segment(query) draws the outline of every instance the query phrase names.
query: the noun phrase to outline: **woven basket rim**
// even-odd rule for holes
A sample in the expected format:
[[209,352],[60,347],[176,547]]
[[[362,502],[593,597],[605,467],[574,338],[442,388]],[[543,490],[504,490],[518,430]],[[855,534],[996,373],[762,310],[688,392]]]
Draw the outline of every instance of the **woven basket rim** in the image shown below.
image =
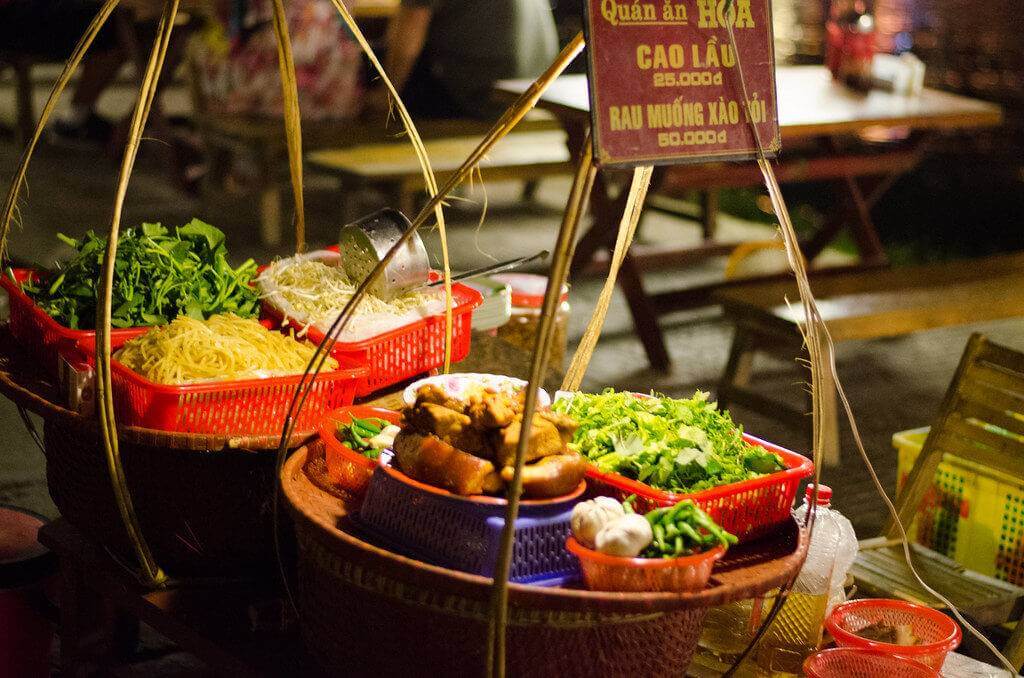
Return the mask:
[[[37,388],[20,381],[17,374],[9,368],[9,363],[19,362],[20,356],[9,350],[14,343],[5,327],[1,332],[4,336],[0,343],[0,393],[18,405],[46,419],[54,419],[69,427],[79,427],[84,431],[98,431],[98,422],[95,418],[74,412],[51,400],[44,390],[53,390],[42,370],[30,368],[23,370],[30,374],[34,372],[36,377],[33,381]],[[280,434],[246,435],[179,433],[118,424],[117,428],[120,439],[141,445],[207,452],[213,450],[232,450],[258,452],[276,450],[280,442]],[[312,427],[308,430],[294,432],[287,446],[291,449],[308,442],[316,433]]]
[[[639,593],[607,592],[545,587],[514,583],[509,584],[510,599],[514,604],[526,607],[558,607],[583,611],[587,608],[624,614],[643,614],[678,611],[712,606],[760,595],[787,582],[801,567],[806,556],[807,542],[806,533],[800,530],[795,549],[787,555],[773,561],[775,567],[764,567],[760,578],[742,583],[720,583],[698,593]],[[486,597],[491,589],[491,579],[425,563],[387,551],[342,530],[302,500],[302,492],[319,494],[322,502],[344,501],[327,492],[308,477],[304,470],[311,449],[322,443],[314,442],[295,451],[286,462],[280,473],[281,489],[288,509],[300,533],[305,528],[311,529],[325,542],[335,542],[346,548],[355,550],[380,569],[401,577],[413,577],[422,582],[464,589],[465,596],[473,598]]]

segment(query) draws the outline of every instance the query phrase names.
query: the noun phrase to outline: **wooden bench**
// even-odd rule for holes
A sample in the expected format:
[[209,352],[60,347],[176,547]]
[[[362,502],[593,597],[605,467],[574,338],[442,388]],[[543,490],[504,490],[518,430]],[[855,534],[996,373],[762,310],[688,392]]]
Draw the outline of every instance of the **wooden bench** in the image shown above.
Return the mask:
[[[214,169],[210,176],[216,180],[233,153],[247,152],[258,164],[257,187],[262,242],[268,245],[280,244],[282,235],[282,189],[288,183],[287,148],[283,123],[279,118],[218,114],[210,111],[199,88],[193,85],[192,96],[196,128],[211,156]],[[305,152],[327,149],[349,148],[369,144],[402,143],[409,157],[413,158],[411,147],[405,139],[401,124],[393,119],[389,124],[359,120],[313,121],[302,123],[302,144]],[[416,121],[418,131],[425,141],[465,137],[482,136],[491,128],[491,122],[466,119]],[[517,125],[517,132],[553,130],[562,129],[555,118],[546,112],[535,111]]]
[[[313,152],[306,157],[312,167],[339,177],[347,195],[371,187],[383,189],[403,212],[410,215],[415,213],[417,201],[425,186],[419,163],[407,144],[379,143]],[[521,180],[532,182],[547,176],[572,173],[572,165],[565,132],[557,130],[514,132],[498,143],[480,164],[485,181],[506,180]],[[479,143],[479,136],[463,136],[425,141],[425,147],[438,182],[442,183],[452,176]],[[348,217],[358,217],[350,201]]]
[[[811,284],[820,312],[835,342],[892,337],[929,329],[1024,316],[1024,252],[964,262],[952,262],[915,267],[851,272],[842,271],[813,274]],[[736,326],[730,354],[718,388],[718,401],[723,407],[732,403],[810,431],[809,401],[805,412],[754,391],[749,386],[754,355],[761,350],[790,360],[805,355],[801,331],[803,313],[795,283],[788,277],[775,281],[733,285],[714,294],[714,300],[722,305],[724,316]],[[824,404],[823,414],[838,422],[838,411],[833,392]],[[838,464],[838,458],[828,458],[828,465]],[[838,452],[838,440],[829,448]]]

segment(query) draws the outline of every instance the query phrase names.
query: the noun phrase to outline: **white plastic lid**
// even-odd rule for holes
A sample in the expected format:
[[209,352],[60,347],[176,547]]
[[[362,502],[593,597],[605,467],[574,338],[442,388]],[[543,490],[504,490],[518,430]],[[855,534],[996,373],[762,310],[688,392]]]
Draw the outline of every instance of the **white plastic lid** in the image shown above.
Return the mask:
[[[512,307],[540,308],[543,304],[543,299],[548,280],[547,276],[525,273],[503,273],[492,276],[493,279],[506,283],[510,286]],[[567,301],[569,290],[568,285],[563,285],[561,301]]]

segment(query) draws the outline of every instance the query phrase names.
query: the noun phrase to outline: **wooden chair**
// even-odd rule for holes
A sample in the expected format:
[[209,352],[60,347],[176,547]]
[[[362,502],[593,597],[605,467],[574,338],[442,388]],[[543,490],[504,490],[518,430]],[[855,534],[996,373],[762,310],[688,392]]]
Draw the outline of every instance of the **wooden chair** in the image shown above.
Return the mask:
[[[900,521],[909,528],[916,512],[931,485],[944,454],[991,468],[1005,474],[1024,479],[1024,354],[989,342],[983,335],[974,334],[970,340],[928,437],[896,501]],[[968,617],[981,626],[995,626],[1011,621],[1019,621],[1003,651],[1018,670],[1024,663],[1024,588],[968,570],[954,561],[917,544],[911,549],[915,566],[925,581],[948,598]],[[884,536],[861,542],[861,550],[852,571],[859,592],[871,596],[903,598],[942,608],[942,603],[922,588],[912,576],[905,562],[896,526],[889,525]]]

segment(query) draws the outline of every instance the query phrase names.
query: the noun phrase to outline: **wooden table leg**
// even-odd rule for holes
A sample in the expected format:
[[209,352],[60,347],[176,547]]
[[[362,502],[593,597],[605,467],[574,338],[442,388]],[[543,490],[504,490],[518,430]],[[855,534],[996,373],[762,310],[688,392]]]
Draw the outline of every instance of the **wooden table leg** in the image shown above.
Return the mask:
[[703,239],[706,241],[711,241],[715,239],[717,228],[717,223],[719,207],[719,194],[717,189],[709,189],[701,192],[701,222]]
[[658,321],[658,314],[652,301],[645,291],[639,268],[631,255],[627,254],[619,271],[618,282],[627,300],[637,334],[643,345],[651,367],[660,371],[668,371],[671,362]]
[[721,378],[717,396],[719,408],[725,411],[729,404],[729,397],[733,388],[743,388],[748,386],[752,372],[753,362],[756,347],[753,336],[742,327],[737,325],[726,365]]
[[611,177],[609,171],[599,171],[594,181],[589,200],[589,205],[592,216],[592,222],[590,227],[577,242],[570,270],[570,278],[580,274],[591,262],[597,252],[603,249],[613,249],[619,223],[625,203],[625,196],[622,195],[617,199],[611,197]]

